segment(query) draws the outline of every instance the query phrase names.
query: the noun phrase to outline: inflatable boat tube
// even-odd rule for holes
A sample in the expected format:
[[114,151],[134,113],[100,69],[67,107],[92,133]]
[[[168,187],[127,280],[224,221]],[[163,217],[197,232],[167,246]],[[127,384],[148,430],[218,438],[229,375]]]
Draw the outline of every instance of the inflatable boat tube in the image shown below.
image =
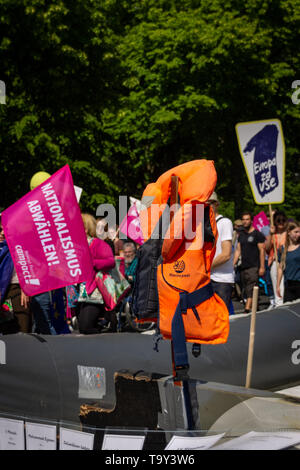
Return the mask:
[[[113,409],[116,404],[116,374],[131,370],[133,377],[141,375],[141,371],[150,377],[161,377],[172,376],[171,346],[168,340],[160,340],[155,351],[155,335],[134,333],[108,333],[97,335],[85,336],[81,335],[43,336],[32,334],[21,334],[0,336],[0,413],[35,417],[52,420],[78,421],[82,406],[95,406],[102,409]],[[257,312],[251,387],[265,391],[278,390],[300,383],[300,302],[295,302],[273,310]],[[235,386],[245,386],[251,314],[231,316],[229,337],[226,344],[216,345],[203,345],[200,356],[196,358],[192,354],[192,345],[188,345],[190,364],[189,377],[195,380],[215,382]],[[145,403],[149,403],[150,398],[145,398]]]

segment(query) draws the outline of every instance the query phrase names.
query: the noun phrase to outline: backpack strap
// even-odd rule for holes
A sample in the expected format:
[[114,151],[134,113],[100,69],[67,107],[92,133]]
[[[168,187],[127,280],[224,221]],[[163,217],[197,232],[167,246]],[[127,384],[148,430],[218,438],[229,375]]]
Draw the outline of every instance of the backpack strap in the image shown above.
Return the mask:
[[188,369],[189,365],[186,344],[184,324],[182,315],[187,313],[187,309],[192,309],[195,316],[200,324],[201,322],[196,309],[196,306],[207,300],[213,296],[213,291],[211,283],[208,283],[207,285],[191,293],[184,292],[180,292],[180,296],[178,304],[172,320],[172,336],[174,352],[174,358],[175,370]]

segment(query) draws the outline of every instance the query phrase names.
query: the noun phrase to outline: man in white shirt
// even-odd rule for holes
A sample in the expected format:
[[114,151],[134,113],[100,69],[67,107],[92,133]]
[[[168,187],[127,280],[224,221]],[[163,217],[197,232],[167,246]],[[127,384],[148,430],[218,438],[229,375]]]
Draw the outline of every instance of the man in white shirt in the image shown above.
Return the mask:
[[234,281],[233,254],[232,240],[233,236],[233,225],[230,219],[227,218],[218,213],[219,203],[217,195],[214,191],[208,202],[212,207],[215,213],[218,232],[218,238],[216,247],[216,251],[211,268],[211,282],[214,292],[218,294],[225,302],[229,310],[230,308],[232,292]]

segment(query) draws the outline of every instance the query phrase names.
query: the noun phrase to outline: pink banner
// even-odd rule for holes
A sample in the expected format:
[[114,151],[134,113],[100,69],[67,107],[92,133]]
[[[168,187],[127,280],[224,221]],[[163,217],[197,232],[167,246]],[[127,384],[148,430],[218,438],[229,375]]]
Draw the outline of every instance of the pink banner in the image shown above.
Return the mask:
[[75,193],[70,169],[67,164],[47,180],[27,194],[3,212],[1,217],[5,235],[14,263],[21,287],[29,297],[37,294],[84,281],[88,281],[93,278],[93,266],[80,210]]
[[265,227],[269,225],[269,221],[266,215],[263,211],[262,211],[255,216],[254,216],[253,220],[253,224],[254,228],[260,231]]
[[136,207],[136,202],[129,209],[127,215],[121,223],[119,229],[119,230],[129,238],[141,246],[144,242],[143,236],[140,224],[139,214]]

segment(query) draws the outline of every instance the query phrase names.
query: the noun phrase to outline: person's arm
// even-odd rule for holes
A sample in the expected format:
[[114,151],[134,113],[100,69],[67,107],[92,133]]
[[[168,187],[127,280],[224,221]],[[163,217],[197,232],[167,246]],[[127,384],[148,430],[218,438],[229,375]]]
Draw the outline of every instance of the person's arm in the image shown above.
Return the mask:
[[281,298],[282,296],[280,290],[280,284],[282,279],[283,273],[282,267],[280,262],[279,264],[278,262],[277,273],[277,277],[276,290],[277,296]]
[[264,276],[265,272],[265,244],[263,243],[258,243],[259,257],[260,266],[259,269],[259,276]]
[[95,239],[91,245],[91,249],[93,261],[93,266],[95,271],[106,270],[112,269],[115,265],[115,259],[112,250],[108,244],[104,241],[97,239]]
[[21,296],[20,303],[21,301],[21,306],[24,306],[25,309],[27,309],[29,300],[29,297],[24,293],[22,289],[21,290]]
[[271,226],[269,235],[266,236],[265,247],[267,253],[269,253],[269,252],[274,244],[273,240],[275,233],[275,227],[273,226]]
[[236,265],[241,254],[241,247],[240,242],[238,242],[234,255],[234,257],[233,264],[235,268],[235,264]]
[[225,263],[230,259],[232,251],[232,240],[225,240],[221,242],[221,253],[216,257],[214,259],[211,267],[212,269]]

